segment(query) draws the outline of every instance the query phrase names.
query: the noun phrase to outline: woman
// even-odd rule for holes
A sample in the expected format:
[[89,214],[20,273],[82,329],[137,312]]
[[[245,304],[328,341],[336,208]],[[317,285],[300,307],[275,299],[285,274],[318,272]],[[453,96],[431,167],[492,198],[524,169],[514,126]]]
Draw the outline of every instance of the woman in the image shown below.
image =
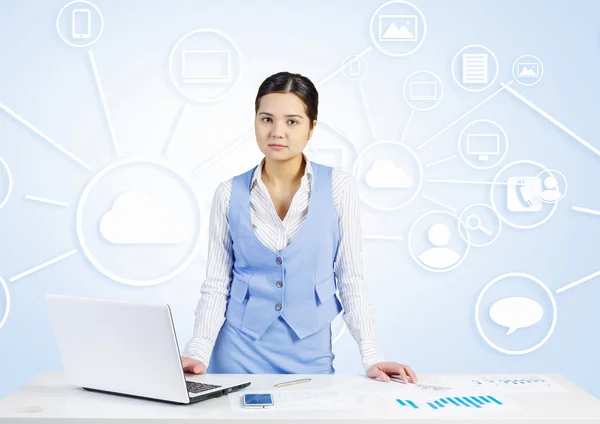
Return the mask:
[[[282,72],[268,77],[260,86],[255,103],[255,132],[258,146],[265,157],[257,167],[220,184],[215,193],[212,206],[207,274],[197,307],[194,335],[182,352],[182,363],[185,373],[294,373],[309,374],[334,373],[330,323],[343,308],[345,321],[360,350],[362,362],[368,376],[387,382],[390,375],[399,375],[407,382],[417,382],[417,377],[407,365],[384,361],[374,337],[373,320],[365,281],[362,276],[361,235],[357,190],[353,178],[346,173],[312,162],[302,153],[317,124],[318,94],[313,82],[301,75]],[[338,287],[340,299],[335,295]]]

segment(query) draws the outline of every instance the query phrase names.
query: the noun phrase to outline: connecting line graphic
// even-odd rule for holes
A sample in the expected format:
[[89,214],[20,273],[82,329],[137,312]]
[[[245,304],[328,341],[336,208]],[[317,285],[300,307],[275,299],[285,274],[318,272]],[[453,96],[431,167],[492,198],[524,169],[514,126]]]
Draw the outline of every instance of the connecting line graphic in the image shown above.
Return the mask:
[[427,196],[423,194],[421,194],[421,197],[432,202],[449,210],[455,213],[458,211],[456,209],[445,204],[439,201]]
[[591,274],[578,280],[568,284],[556,290],[557,295],[558,294],[570,289],[578,285],[594,278],[600,276],[600,271]]
[[46,135],[36,128],[31,124],[12,110],[0,102],[0,108],[10,115],[15,119],[28,128],[47,142],[81,166],[89,171],[93,169],[82,160]]
[[374,140],[377,140],[374,130],[374,127],[371,113],[367,103],[366,96],[362,82],[363,81],[358,81],[360,96],[364,106],[366,115],[370,130]]
[[25,198],[29,200],[45,203],[54,205],[59,206],[68,207],[69,205],[68,203],[47,198],[29,195],[25,195]]
[[391,236],[372,234],[363,234],[363,239],[368,240],[377,240],[396,241],[400,241],[404,240],[404,237],[400,236]]
[[77,249],[74,249],[66,253],[48,261],[30,269],[15,276],[10,278],[9,281],[12,282],[16,281],[24,277],[34,273],[44,268],[49,266],[77,253]]
[[410,124],[414,115],[415,111],[414,108],[411,112],[411,113],[406,124],[401,136],[400,141],[404,141],[404,139]]
[[575,211],[596,215],[600,216],[600,210],[597,210],[580,207],[574,206],[571,208]]
[[595,147],[585,140],[573,132],[571,130],[544,111],[527,99],[515,90],[506,84],[501,84],[503,88],[531,108],[558,127],[577,141],[597,155],[600,156],[600,150]]
[[467,116],[486,103],[502,91],[508,88],[515,81],[511,81],[507,84],[502,84],[501,88],[497,90],[481,102],[462,115],[450,124],[430,138],[418,147],[417,150],[419,150],[441,135],[465,117]]
[[[251,133],[255,128],[251,128],[245,132],[243,136],[241,137],[235,142],[231,144],[225,149],[221,151],[205,162],[197,166],[193,169],[191,173],[195,177],[204,169],[216,161],[229,152],[235,149],[242,143],[249,133]],[[324,79],[315,85],[318,89],[319,88],[339,74],[345,69],[351,65],[353,61],[350,61],[336,70]],[[355,56],[354,60],[358,60],[364,56],[373,49],[372,47],[368,47],[361,52]]]
[[189,103],[190,102],[184,101],[177,114],[176,119],[176,123],[170,138],[165,145],[163,149],[162,156],[167,157],[170,147],[178,132],[180,125],[187,110]]
[[508,183],[506,182],[500,182],[478,181],[472,181],[450,180],[443,180],[431,179],[429,180],[425,180],[426,182],[435,183],[450,183],[465,184],[486,185],[508,185]]
[[88,54],[91,64],[99,93],[111,136],[114,148],[118,156],[120,156],[120,150],[117,142],[113,125],[107,106],[106,97],[105,99],[104,91],[100,79],[96,63],[95,58],[91,49]]
[[425,167],[429,167],[449,161],[453,159],[457,158],[457,155],[453,155],[453,156],[448,157],[441,160],[436,161],[425,165]]

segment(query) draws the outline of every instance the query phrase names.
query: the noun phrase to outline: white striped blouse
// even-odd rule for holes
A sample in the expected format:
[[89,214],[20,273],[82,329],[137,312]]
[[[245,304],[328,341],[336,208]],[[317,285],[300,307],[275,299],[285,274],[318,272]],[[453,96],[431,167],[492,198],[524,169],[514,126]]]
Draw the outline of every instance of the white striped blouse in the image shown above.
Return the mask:
[[[338,278],[338,286],[344,321],[358,345],[364,369],[384,360],[374,335],[374,319],[368,296],[367,284],[363,276],[362,263],[362,235],[358,193],[354,177],[334,168],[332,175],[333,200],[339,219],[340,243],[334,268]],[[200,290],[201,294],[195,312],[195,324],[193,337],[186,345],[182,355],[199,360],[208,367],[210,356],[219,332],[225,320],[225,312],[228,299],[233,261],[232,245],[228,219],[228,213],[233,179],[229,179],[218,186],[213,198],[210,220],[208,257],[206,278]],[[309,159],[304,155],[306,165],[300,186],[293,198],[286,216],[281,220],[276,211],[267,189],[261,178],[263,159],[253,175],[250,194],[251,221],[255,232],[260,241],[274,251],[281,251],[290,243],[303,224],[307,214],[312,184],[313,174]]]

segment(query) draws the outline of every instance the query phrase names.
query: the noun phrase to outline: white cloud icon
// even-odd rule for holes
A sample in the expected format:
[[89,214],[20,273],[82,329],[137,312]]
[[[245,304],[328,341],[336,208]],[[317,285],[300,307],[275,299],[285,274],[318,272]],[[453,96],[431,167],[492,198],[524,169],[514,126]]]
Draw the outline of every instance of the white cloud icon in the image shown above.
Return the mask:
[[115,201],[111,210],[100,219],[100,231],[102,235],[108,242],[116,244],[178,244],[183,242],[191,231],[187,226],[184,219],[180,217],[176,209],[156,205],[146,193],[138,191],[129,191],[120,195]]
[[396,166],[391,160],[383,159],[375,162],[370,170],[366,173],[365,180],[368,186],[375,188],[410,188],[413,184],[413,179],[406,175],[406,174],[401,168]]

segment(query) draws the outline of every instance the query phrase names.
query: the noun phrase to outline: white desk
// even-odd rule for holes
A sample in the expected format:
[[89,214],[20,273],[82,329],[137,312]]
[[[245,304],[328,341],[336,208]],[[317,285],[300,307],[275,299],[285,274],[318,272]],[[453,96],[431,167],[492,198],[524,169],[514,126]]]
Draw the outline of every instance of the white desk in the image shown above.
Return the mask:
[[[600,401],[560,375],[552,374],[547,375],[568,389],[569,393],[527,394],[503,395],[517,402],[523,408],[518,412],[506,412],[500,415],[469,412],[457,417],[432,419],[428,417],[406,414],[394,399],[380,396],[399,383],[385,383],[373,381],[362,375],[312,375],[313,382],[295,386],[292,390],[315,390],[320,389],[342,391],[368,384],[371,394],[358,395],[359,407],[339,410],[304,411],[253,411],[233,412],[227,396],[217,398],[189,405],[178,405],[87,391],[70,385],[64,381],[63,373],[42,373],[0,402],[0,424],[10,424],[42,421],[49,423],[83,423],[93,422],[130,423],[137,420],[141,422],[166,423],[175,420],[197,420],[203,423],[227,423],[250,419],[269,420],[273,419],[289,422],[337,422],[370,423],[375,420],[386,419],[404,423],[421,423],[444,420],[477,422],[512,423],[548,422],[557,423],[600,423]],[[291,388],[273,389],[272,385],[290,378],[286,375],[251,375],[252,386],[242,390],[252,392],[286,390]],[[421,375],[423,381],[432,381],[433,376]],[[211,375],[198,377],[209,379]],[[293,378],[303,378],[299,375]]]

